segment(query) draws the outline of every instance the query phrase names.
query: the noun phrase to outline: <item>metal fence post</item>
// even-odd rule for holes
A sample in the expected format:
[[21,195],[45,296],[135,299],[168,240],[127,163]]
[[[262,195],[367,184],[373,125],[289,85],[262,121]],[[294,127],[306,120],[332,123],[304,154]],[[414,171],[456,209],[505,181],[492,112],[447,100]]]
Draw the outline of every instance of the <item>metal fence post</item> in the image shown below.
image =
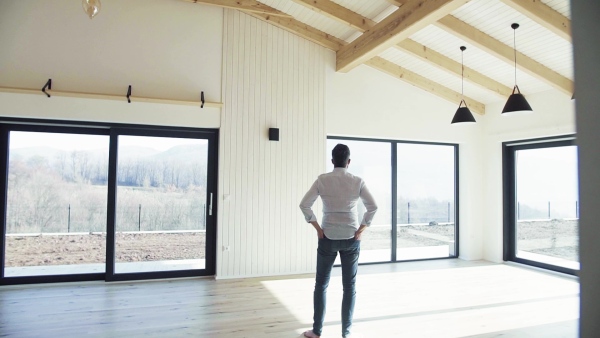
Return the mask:
[[407,224],[410,224],[410,202],[408,202],[408,206],[407,219]]
[[71,207],[69,203],[68,206],[68,234],[70,231],[70,225],[71,211]]
[[139,204],[138,219],[138,231],[141,231],[141,204]]

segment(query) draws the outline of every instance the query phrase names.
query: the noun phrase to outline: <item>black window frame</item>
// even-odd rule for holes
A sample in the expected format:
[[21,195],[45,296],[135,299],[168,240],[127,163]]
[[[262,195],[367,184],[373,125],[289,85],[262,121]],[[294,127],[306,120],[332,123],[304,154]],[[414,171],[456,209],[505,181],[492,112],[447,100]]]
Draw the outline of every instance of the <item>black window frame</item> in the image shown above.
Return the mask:
[[[181,127],[80,121],[72,121],[0,117],[0,153],[0,193],[0,229],[2,236],[0,243],[0,285],[28,284],[103,280],[107,282],[148,279],[213,276],[216,271],[216,242],[218,199],[218,151],[219,129]],[[20,276],[8,277],[4,276],[6,236],[6,210],[8,175],[9,131],[28,131],[35,132],[98,135],[106,135],[110,137],[109,150],[108,174],[107,218],[106,269],[104,273],[91,273],[56,275]],[[207,197],[211,192],[214,197],[212,201],[212,215],[206,226],[206,262],[205,269],[126,273],[115,274],[114,267],[115,259],[116,176],[118,147],[117,140],[119,135],[153,136],[160,137],[199,138],[209,140],[208,156]],[[208,218],[210,205],[206,203],[206,214]]]
[[572,269],[564,267],[517,257],[516,252],[517,247],[516,230],[516,216],[517,210],[516,199],[516,163],[515,159],[517,151],[522,150],[540,149],[570,146],[576,146],[576,136],[571,134],[559,136],[510,141],[502,143],[503,183],[503,260],[567,274],[577,276],[579,275],[579,270]]

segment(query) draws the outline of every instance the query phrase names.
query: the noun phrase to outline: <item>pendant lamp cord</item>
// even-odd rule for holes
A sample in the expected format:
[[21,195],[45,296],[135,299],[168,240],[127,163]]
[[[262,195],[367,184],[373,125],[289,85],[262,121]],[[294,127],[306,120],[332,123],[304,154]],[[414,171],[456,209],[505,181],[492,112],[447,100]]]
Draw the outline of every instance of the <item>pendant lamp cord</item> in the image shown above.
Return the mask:
[[[461,46],[460,48],[461,52],[461,105],[464,101],[464,50],[466,50],[466,48],[465,46]],[[466,107],[466,102],[465,105]]]
[[516,42],[516,28],[513,28],[513,44],[514,56],[515,74],[515,87],[517,84],[517,61]]

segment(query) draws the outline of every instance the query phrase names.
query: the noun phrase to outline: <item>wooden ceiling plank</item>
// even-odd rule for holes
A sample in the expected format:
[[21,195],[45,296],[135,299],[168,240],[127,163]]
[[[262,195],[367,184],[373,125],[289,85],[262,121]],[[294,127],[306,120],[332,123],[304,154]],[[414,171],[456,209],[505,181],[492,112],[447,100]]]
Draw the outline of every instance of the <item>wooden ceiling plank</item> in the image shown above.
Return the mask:
[[[410,54],[456,76],[461,76],[462,68],[462,64],[410,39],[406,39],[395,46],[401,50]],[[465,80],[480,86],[495,93],[504,98],[508,97],[512,92],[511,88],[480,73],[473,69],[465,66],[464,69],[464,78]]]
[[[514,52],[512,47],[508,46],[468,24],[450,15],[449,15],[437,21],[436,25],[453,34],[509,64],[514,66]],[[543,81],[569,96],[572,96],[573,90],[573,81],[536,61],[520,52],[517,51],[517,67],[538,79]]]
[[307,7],[315,11],[323,14],[337,21],[348,25],[355,29],[363,32],[373,27],[377,23],[330,0],[293,0],[297,3]]
[[572,42],[571,31],[571,23],[569,19],[549,6],[538,0],[500,0],[505,4],[520,12],[536,22],[545,28],[551,31],[567,41]]
[[394,77],[398,78],[426,91],[438,96],[458,105],[463,97],[471,111],[481,115],[485,115],[485,105],[482,103],[465,96],[464,97],[459,93],[408,70],[396,64],[379,57],[375,57],[366,61],[365,64]]
[[280,11],[254,0],[182,0],[191,3],[197,3],[209,5],[235,9],[247,12],[267,14],[284,17],[292,17],[288,14]]
[[386,49],[407,38],[421,29],[447,15],[467,2],[469,0],[407,0],[402,6],[351,43],[343,47],[337,52],[336,63],[336,67],[337,71],[346,72],[377,55]]

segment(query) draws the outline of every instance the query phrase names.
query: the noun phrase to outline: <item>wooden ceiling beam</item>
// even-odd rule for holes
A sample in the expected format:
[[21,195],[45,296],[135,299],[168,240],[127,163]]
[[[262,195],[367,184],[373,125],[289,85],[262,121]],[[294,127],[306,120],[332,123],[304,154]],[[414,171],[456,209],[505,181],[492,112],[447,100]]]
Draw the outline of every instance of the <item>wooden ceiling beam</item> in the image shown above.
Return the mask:
[[[453,60],[410,39],[406,39],[395,46],[405,52],[407,52],[437,67],[454,75],[461,76],[461,64]],[[336,4],[329,0],[294,0],[314,10],[327,15],[339,21],[350,25],[361,32],[368,30],[366,27],[372,27],[377,23],[354,12],[346,13],[345,15],[339,14],[343,12],[335,10]],[[503,97],[507,97],[512,93],[512,89],[470,68],[465,67],[465,80],[472,82]],[[353,25],[352,22],[363,23],[367,25]]]
[[[406,39],[395,46],[399,49],[412,55],[454,75],[461,77],[462,73],[462,64],[410,39]],[[480,86],[485,89],[489,90],[505,98],[512,94],[512,89],[509,87],[482,74],[473,69],[468,67],[464,67],[464,78],[465,80]]]
[[277,10],[254,0],[182,0],[191,3],[197,3],[228,8],[235,9],[247,12],[266,14],[277,16],[286,17],[290,18],[290,15]]
[[182,0],[187,2],[204,4],[218,6],[226,8],[237,9],[263,21],[267,22],[285,30],[314,42],[326,48],[336,51],[340,49],[346,42],[333,36],[301,22],[295,19],[291,15],[287,14],[269,6],[253,0]]
[[324,47],[337,52],[346,42],[333,36],[301,22],[293,18],[288,18],[259,13],[247,12],[249,15],[295,34],[314,42]]
[[[463,97],[461,94],[402,67],[392,62],[386,60],[380,57],[375,57],[365,62],[365,64],[394,77],[400,79],[428,92],[438,96],[458,105]],[[468,97],[464,96],[464,99],[468,107],[471,111],[480,115],[485,115],[485,105],[482,103]]]
[[500,0],[505,4],[520,12],[536,22],[545,28],[551,31],[567,41],[572,42],[571,31],[571,23],[569,19],[542,2],[538,0]]
[[387,0],[389,3],[398,7],[401,7],[404,3],[407,0]]
[[394,12],[373,27],[351,43],[343,47],[337,52],[336,63],[336,69],[342,72],[346,72],[377,55],[386,49],[407,38],[414,33],[447,15],[467,2],[469,0],[406,0],[406,2]]
[[307,7],[315,11],[323,14],[337,21],[348,25],[355,29],[363,32],[371,28],[376,24],[375,22],[330,0],[293,0],[297,3]]
[[[491,54],[510,65],[514,65],[514,52],[512,47],[508,46],[468,24],[450,15],[449,15],[437,21],[436,25],[477,47]],[[573,90],[573,81],[536,61],[520,52],[517,51],[517,67],[523,71],[548,84],[569,96],[572,96]]]

